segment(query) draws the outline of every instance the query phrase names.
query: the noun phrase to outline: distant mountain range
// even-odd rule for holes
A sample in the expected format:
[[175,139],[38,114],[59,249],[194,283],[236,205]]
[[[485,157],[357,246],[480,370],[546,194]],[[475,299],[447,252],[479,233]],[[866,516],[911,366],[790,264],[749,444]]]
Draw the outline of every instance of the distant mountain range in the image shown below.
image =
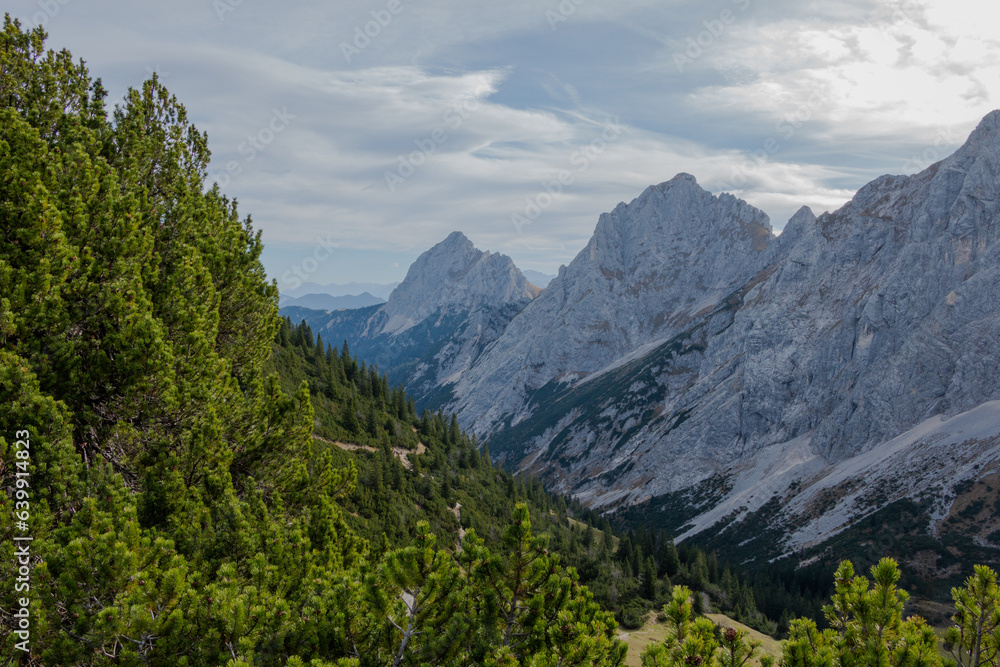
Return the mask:
[[547,287],[551,280],[555,278],[556,274],[546,274],[541,272],[530,270],[523,270],[522,272],[527,280],[538,287],[543,288]]
[[351,282],[344,284],[331,283],[326,285],[310,282],[306,282],[293,289],[285,289],[281,290],[282,297],[291,299],[299,298],[312,294],[324,294],[335,297],[346,296],[355,296],[367,293],[383,301],[387,300],[392,291],[400,283],[392,283],[384,284]]
[[649,521],[750,561],[792,552],[818,555],[837,539],[861,549],[883,515],[896,527],[902,511],[909,518],[890,541],[911,566],[947,574],[949,560],[973,553],[981,561],[995,561],[1000,538],[1000,402],[1000,111],[989,114],[955,154],[914,176],[882,176],[864,187],[842,209],[818,216],[802,208],[776,237],[765,213],[729,194],[711,195],[687,173],[646,189],[637,199],[600,216],[592,239],[576,258],[539,292],[508,257],[481,252],[458,232],[420,257],[385,305],[331,314],[295,311],[331,342],[346,338],[358,354],[387,368],[425,404],[457,411],[464,427],[474,430],[505,466],[541,476],[550,487],[630,520]]
[[385,303],[385,299],[374,296],[366,291],[358,295],[334,296],[327,294],[307,294],[301,297],[293,298],[282,296],[280,303],[281,307],[296,306],[311,309],[329,311],[345,309],[355,309]]

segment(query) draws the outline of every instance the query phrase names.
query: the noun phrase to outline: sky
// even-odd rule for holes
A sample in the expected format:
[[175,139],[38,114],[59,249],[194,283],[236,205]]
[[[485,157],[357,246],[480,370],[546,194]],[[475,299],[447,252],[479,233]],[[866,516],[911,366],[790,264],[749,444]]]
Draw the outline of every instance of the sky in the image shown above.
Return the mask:
[[265,267],[283,290],[301,283],[399,282],[417,255],[459,229],[480,248],[510,255],[520,268],[553,273],[585,247],[601,214],[684,171],[713,193],[731,192],[768,213],[776,233],[801,205],[820,213],[840,207],[863,185],[883,173],[915,173],[950,154],[1000,101],[1000,5],[984,0],[654,0],[301,0],[292,4],[254,0],[176,0],[165,2],[110,0],[5,0],[3,9],[27,26],[43,25],[51,48],[69,48],[109,88],[109,105],[154,73],[178,97],[199,129],[207,131],[212,155],[210,174],[263,232]]

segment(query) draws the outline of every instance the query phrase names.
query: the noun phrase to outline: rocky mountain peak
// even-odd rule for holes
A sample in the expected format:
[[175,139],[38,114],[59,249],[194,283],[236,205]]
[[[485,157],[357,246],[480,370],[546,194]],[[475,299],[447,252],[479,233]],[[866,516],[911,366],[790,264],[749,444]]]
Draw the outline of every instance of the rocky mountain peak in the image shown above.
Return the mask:
[[612,211],[601,215],[586,253],[591,260],[580,262],[583,252],[574,262],[579,270],[591,262],[597,262],[603,272],[614,274],[627,282],[644,281],[659,285],[659,290],[668,289],[679,278],[678,269],[683,264],[695,271],[703,269],[716,278],[711,283],[730,283],[732,270],[742,275],[748,264],[755,264],[754,255],[767,248],[774,238],[768,215],[728,193],[717,196],[699,186],[693,175],[681,173],[668,181],[649,187],[629,204],[621,203]]
[[682,172],[665,182],[650,186],[629,204],[621,203],[610,213],[601,216],[594,238],[599,240],[602,235],[618,234],[625,243],[648,244],[652,237],[670,239],[685,245],[709,242],[720,237],[729,239],[734,235],[752,239],[752,251],[764,250],[773,238],[770,220],[765,213],[728,193],[717,196],[701,187],[694,176]]
[[779,238],[781,244],[787,247],[800,238],[802,234],[807,232],[814,227],[817,221],[817,217],[809,206],[802,206],[788,221],[783,229]]
[[471,310],[486,304],[497,306],[517,302],[525,303],[537,295],[537,290],[524,277],[511,258],[505,255],[481,251],[461,232],[456,231],[422,254],[411,266],[404,281],[394,290],[384,308],[387,318],[382,329],[383,333],[397,334],[421,322],[436,311]]
[[474,245],[468,237],[460,231],[453,231],[442,241],[431,248],[430,251],[437,255],[463,253],[482,253]]
[[646,188],[636,199],[600,216],[590,242],[535,301],[522,310],[499,339],[456,385],[454,406],[473,428],[488,432],[503,414],[518,410],[525,394],[555,379],[571,383],[602,371],[611,363],[657,341],[668,340],[704,312],[710,311],[764,268],[768,248],[774,239],[767,214],[729,194],[717,196],[700,187],[694,177],[683,173],[663,183]]

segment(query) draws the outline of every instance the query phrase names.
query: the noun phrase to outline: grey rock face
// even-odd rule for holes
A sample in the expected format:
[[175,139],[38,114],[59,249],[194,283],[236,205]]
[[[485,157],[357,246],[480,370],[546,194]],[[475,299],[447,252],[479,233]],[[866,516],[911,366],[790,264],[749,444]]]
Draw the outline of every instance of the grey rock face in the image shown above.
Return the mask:
[[[794,216],[778,239],[772,238],[765,215],[729,195],[713,197],[685,175],[646,190],[638,199],[601,216],[591,242],[455,384],[453,404],[465,425],[488,437],[491,451],[518,468],[545,476],[556,490],[569,492],[594,505],[628,504],[689,487],[715,475],[735,477],[764,452],[778,451],[789,442],[802,443],[821,460],[808,473],[874,450],[929,419],[952,417],[1000,397],[1000,112],[992,112],[954,155],[914,176],[883,176],[864,187],[842,209],[816,217],[806,208]],[[765,475],[738,492],[749,498],[780,494]]]

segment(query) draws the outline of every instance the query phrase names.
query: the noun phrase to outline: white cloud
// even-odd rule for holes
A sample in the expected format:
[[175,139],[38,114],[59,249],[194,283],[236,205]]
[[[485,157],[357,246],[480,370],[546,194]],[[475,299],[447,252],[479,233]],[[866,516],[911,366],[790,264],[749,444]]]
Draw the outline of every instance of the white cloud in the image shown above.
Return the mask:
[[706,86],[691,94],[690,103],[698,108],[746,109],[780,119],[790,108],[818,92],[829,101],[814,116],[824,123],[831,139],[841,141],[909,134],[916,135],[929,129],[958,124],[973,126],[981,117],[1000,104],[1000,43],[975,21],[987,20],[999,10],[983,7],[977,20],[973,11],[956,11],[952,3],[912,3],[901,9],[885,2],[883,22],[866,25],[845,24],[834,27],[812,27],[800,20],[777,21],[764,26],[735,25],[733,40],[715,55],[723,62],[746,64],[763,73],[751,86]]

